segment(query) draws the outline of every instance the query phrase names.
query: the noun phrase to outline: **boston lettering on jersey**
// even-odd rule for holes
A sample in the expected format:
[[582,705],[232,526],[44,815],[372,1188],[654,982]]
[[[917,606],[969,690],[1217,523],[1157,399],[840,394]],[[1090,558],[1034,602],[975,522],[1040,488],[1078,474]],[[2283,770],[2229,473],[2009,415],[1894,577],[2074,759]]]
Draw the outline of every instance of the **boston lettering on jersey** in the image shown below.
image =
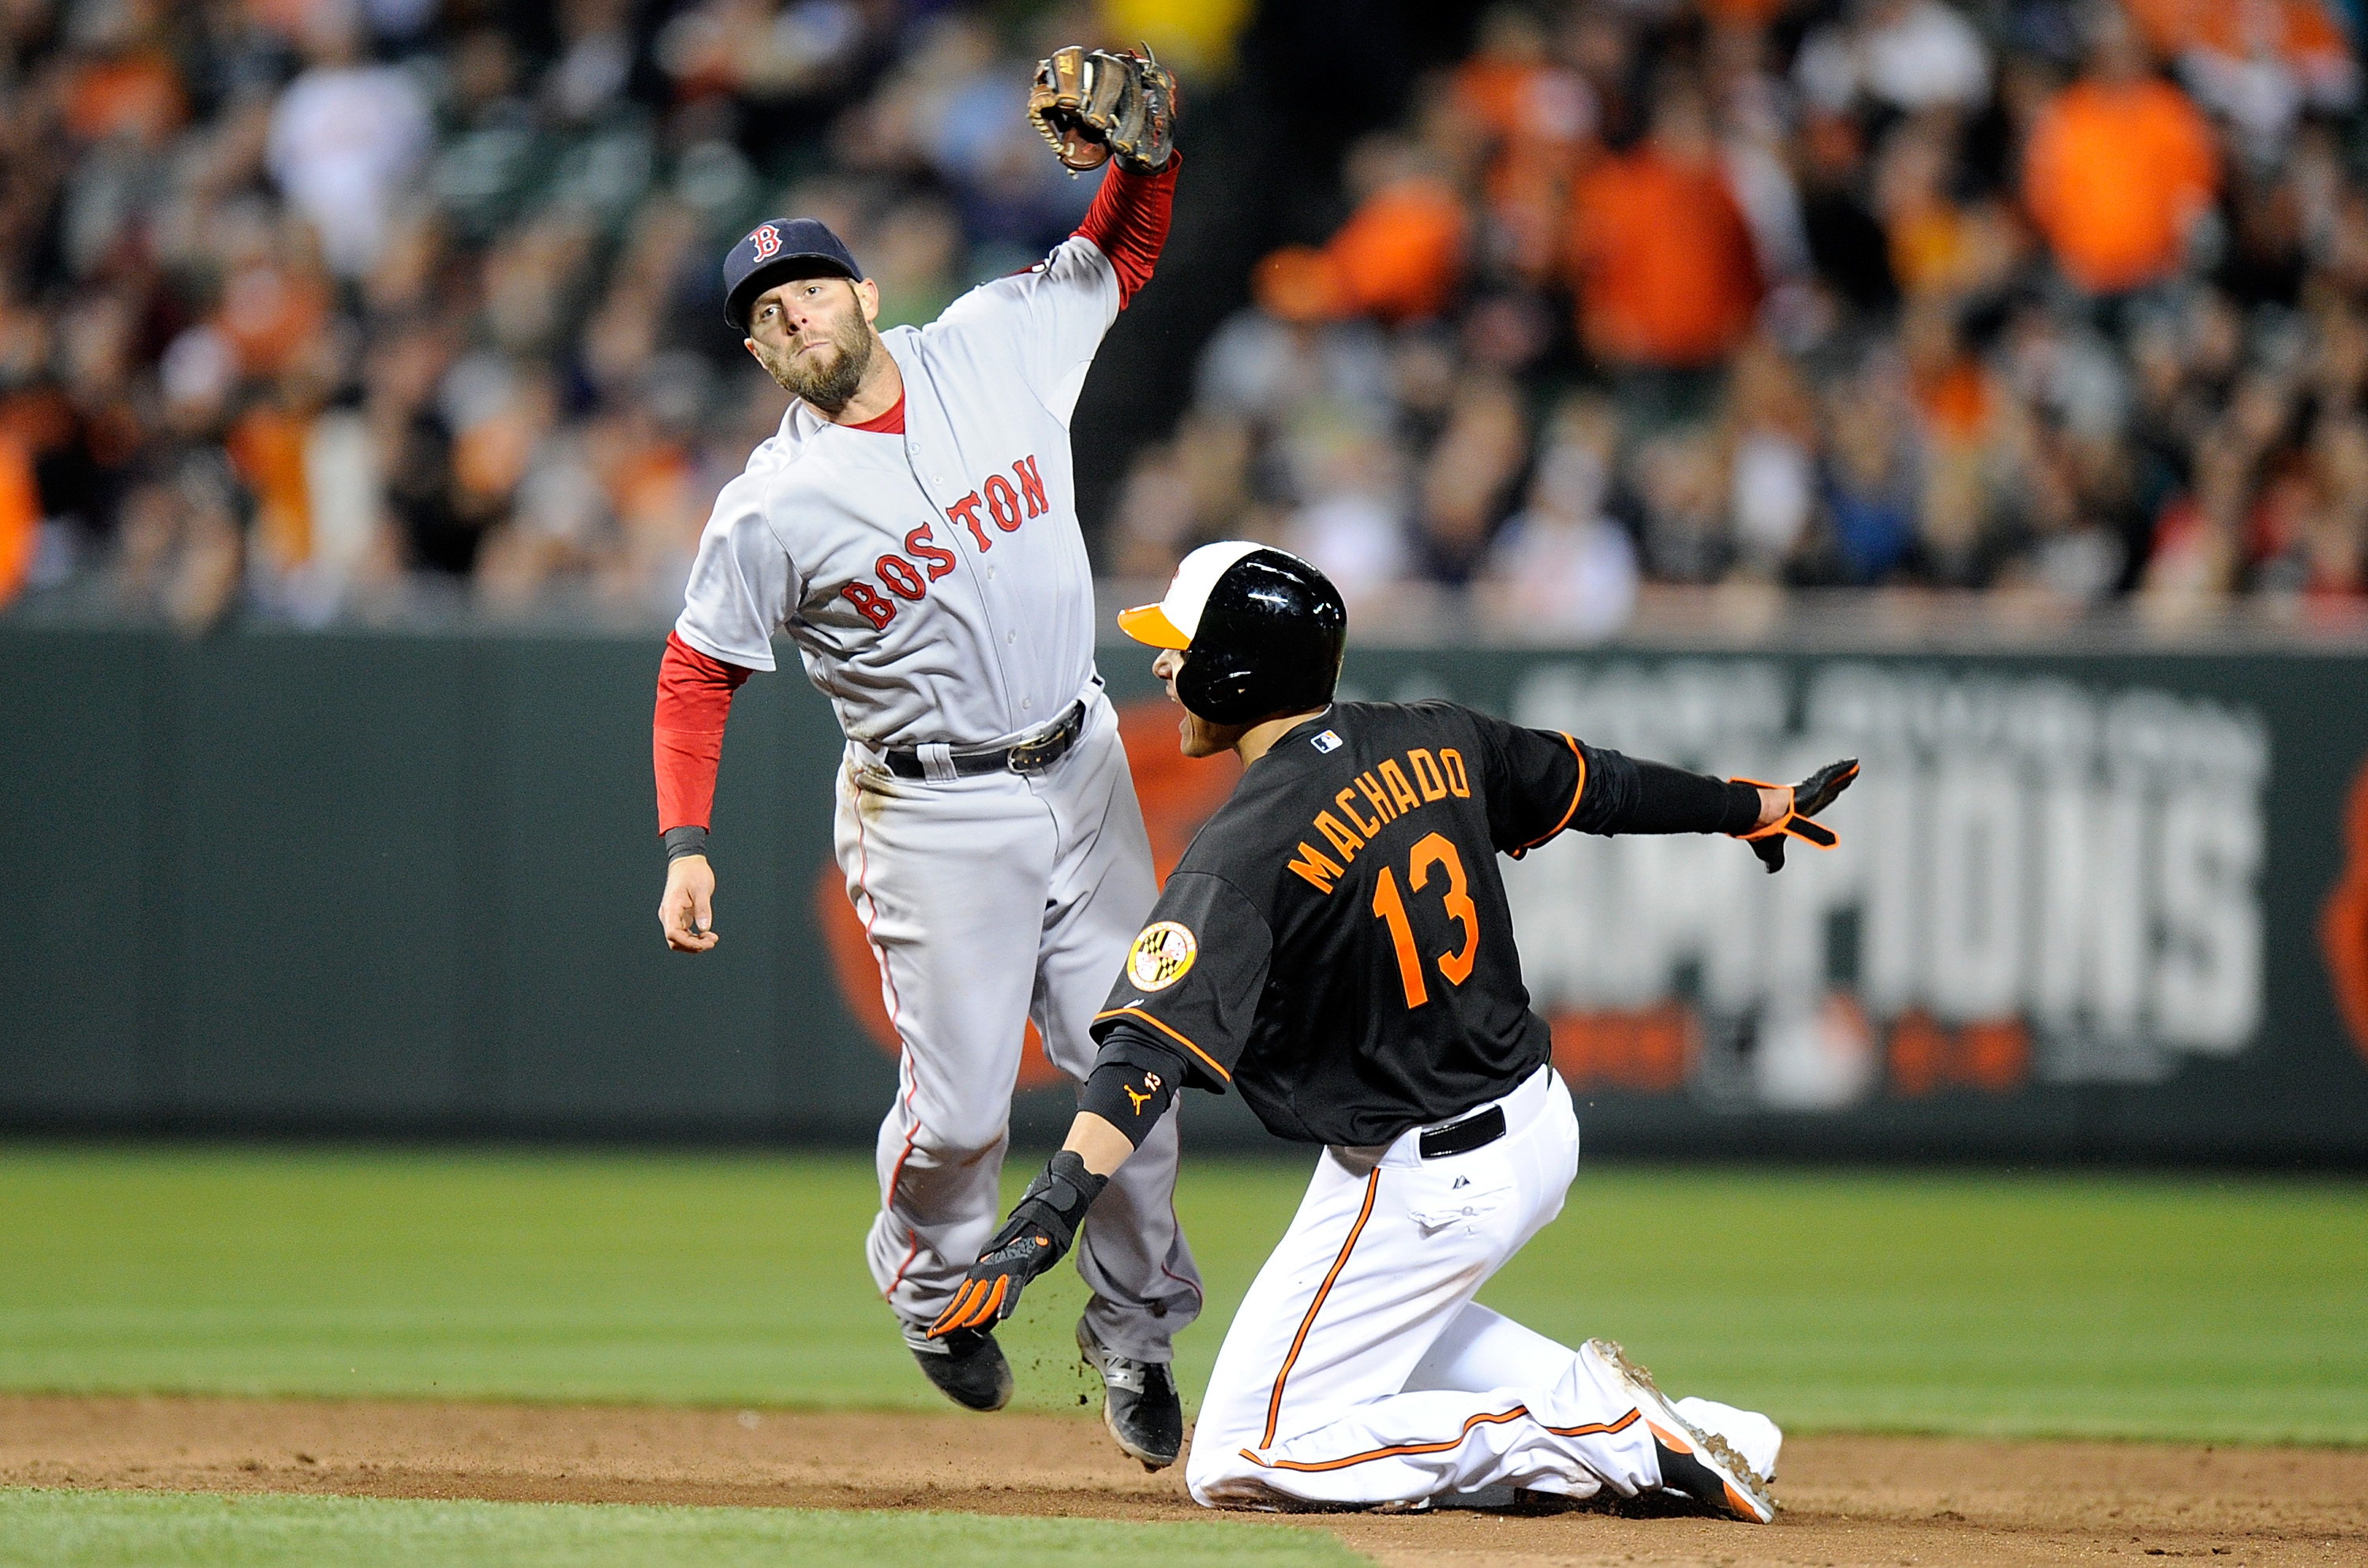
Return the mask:
[[[947,509],[947,517],[967,528],[982,554],[992,548],[993,539],[985,525],[989,519],[1000,532],[1014,532],[1026,521],[1051,511],[1035,453],[1010,464],[1017,484],[999,472],[990,474],[978,488]],[[926,564],[920,567],[898,553],[882,554],[873,566],[879,584],[896,598],[916,603],[925,597],[929,585],[953,571],[956,555],[934,542],[932,525],[925,524],[905,536],[905,549]],[[860,579],[842,587],[839,592],[877,629],[884,630],[897,614],[895,602]]]
[[[1330,809],[1317,811],[1311,825],[1339,855],[1338,862],[1302,839],[1287,869],[1327,896],[1356,855],[1385,824],[1431,803],[1451,798],[1470,799],[1471,788],[1463,756],[1454,748],[1409,748],[1402,762],[1394,756],[1360,774],[1350,786],[1337,791]],[[1360,812],[1360,796],[1372,815]]]

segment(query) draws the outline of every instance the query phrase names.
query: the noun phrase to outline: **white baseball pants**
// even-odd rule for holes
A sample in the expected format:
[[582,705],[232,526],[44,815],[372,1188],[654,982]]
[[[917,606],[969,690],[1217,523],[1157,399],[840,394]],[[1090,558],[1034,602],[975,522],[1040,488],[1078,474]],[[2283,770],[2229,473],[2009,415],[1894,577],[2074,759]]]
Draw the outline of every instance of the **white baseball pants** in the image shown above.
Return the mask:
[[1588,1352],[1574,1351],[1474,1302],[1476,1290],[1560,1211],[1578,1158],[1578,1126],[1567,1089],[1551,1068],[1541,1068],[1503,1100],[1507,1134],[1470,1153],[1424,1160],[1417,1129],[1381,1150],[1326,1149],[1292,1224],[1252,1285],[1223,1344],[1192,1438],[1186,1476],[1193,1498],[1207,1506],[1379,1506],[1506,1485],[1584,1498],[1607,1486],[1623,1497],[1661,1484],[1652,1435],[1616,1373]]
[[[881,965],[884,1001],[902,1042],[899,1091],[880,1131],[877,1152],[882,1206],[868,1237],[868,1262],[886,1301],[905,1322],[926,1324],[939,1312],[1000,1221],[998,1182],[1026,1020],[1035,1020],[1053,1065],[1082,1083],[1097,1051],[1087,1032],[1156,896],[1151,853],[1111,707],[1092,686],[1083,732],[1065,756],[1043,771],[925,781],[898,778],[851,744],[838,787],[835,847],[849,894]],[[1171,1205],[1179,1146],[1173,1108],[1099,1199],[1076,1245],[1077,1267],[1093,1292],[1087,1314],[1105,1346],[1126,1358],[1167,1362],[1171,1336],[1197,1316],[1201,1283]]]

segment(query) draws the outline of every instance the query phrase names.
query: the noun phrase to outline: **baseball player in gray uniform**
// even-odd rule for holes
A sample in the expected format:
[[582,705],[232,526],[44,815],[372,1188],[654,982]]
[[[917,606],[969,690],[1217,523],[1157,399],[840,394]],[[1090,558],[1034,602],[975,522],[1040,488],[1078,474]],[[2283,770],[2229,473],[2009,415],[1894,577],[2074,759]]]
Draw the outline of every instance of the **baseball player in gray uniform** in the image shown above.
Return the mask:
[[[899,1087],[878,1138],[882,1208],[868,1239],[870,1267],[925,1372],[956,1403],[983,1411],[1007,1403],[1013,1378],[990,1330],[930,1339],[927,1334],[995,1226],[1009,1104],[1030,1018],[1053,1063],[1082,1083],[1096,1055],[1090,1023],[1156,892],[1149,846],[1112,712],[1093,664],[1092,580],[1076,515],[1068,426],[1099,343],[1151,269],[1166,233],[1178,164],[1168,133],[1174,84],[1153,62],[1069,49],[1040,66],[1036,119],[1068,163],[1111,161],[1087,218],[1042,264],[970,291],[928,326],[877,330],[878,293],[845,244],[819,222],[780,219],[757,226],[726,258],[727,315],[750,351],[797,401],[714,503],[661,671],[654,743],[668,875],[659,917],[673,949],[698,953],[716,945],[709,812],[730,695],[749,670],[772,670],[775,635],[791,640],[848,737],[837,793],[836,855],[880,968],[883,999],[902,1042]],[[1200,1311],[1201,1282],[1171,1208],[1178,1139],[1171,1115],[1103,1198],[1077,1263],[1093,1293],[1076,1330],[1082,1351],[1103,1373],[1106,1423],[1126,1450],[1153,1470],[1174,1461],[1182,1437],[1169,1342]]]

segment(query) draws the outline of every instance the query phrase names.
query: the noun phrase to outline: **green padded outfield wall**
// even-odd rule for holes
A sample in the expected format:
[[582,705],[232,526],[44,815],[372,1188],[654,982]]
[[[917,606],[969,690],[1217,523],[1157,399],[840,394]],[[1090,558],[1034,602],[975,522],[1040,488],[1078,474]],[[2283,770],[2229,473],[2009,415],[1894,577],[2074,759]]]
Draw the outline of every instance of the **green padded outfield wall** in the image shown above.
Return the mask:
[[[827,861],[836,727],[796,671],[752,681],[736,701],[718,800],[719,950],[694,960],[663,950],[647,732],[658,638],[245,632],[216,638],[0,626],[0,1126],[23,1131],[226,1131],[866,1142],[894,1081],[867,957]],[[1792,657],[1386,649],[1352,654],[1348,679],[1359,696],[1440,695],[1664,760],[1778,779],[1844,752],[1866,758],[1866,778],[1834,813],[1845,844],[1771,879],[1725,841],[1563,839],[1508,871],[1529,978],[1596,1152],[2368,1162],[2368,659],[2295,654]],[[1129,726],[1154,836],[1171,857],[1224,778],[1173,758],[1167,717],[1144,710]],[[1238,1108],[1195,1096],[1187,1112],[1197,1142],[1256,1141]],[[1105,648],[1105,673],[1127,704],[1153,695],[1138,653]],[[1066,1116],[1061,1089],[1022,1094],[1020,1135],[1042,1139]]]

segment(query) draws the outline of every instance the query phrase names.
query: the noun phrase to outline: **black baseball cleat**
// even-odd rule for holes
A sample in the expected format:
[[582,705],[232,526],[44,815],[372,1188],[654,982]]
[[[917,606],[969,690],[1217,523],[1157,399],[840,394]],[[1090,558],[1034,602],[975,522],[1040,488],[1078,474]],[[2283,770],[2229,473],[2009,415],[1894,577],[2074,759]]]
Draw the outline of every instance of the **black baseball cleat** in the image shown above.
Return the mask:
[[1731,1466],[1725,1474],[1694,1451],[1674,1449],[1656,1432],[1655,1446],[1665,1490],[1679,1494],[1716,1513],[1728,1514],[1749,1522],[1766,1523],[1770,1511],[1765,1502],[1737,1489],[1744,1467]]
[[1007,1359],[990,1331],[968,1329],[956,1330],[939,1339],[929,1339],[924,1328],[908,1324],[903,1326],[905,1339],[928,1380],[956,1403],[973,1411],[993,1412],[1007,1406],[1014,1392],[1014,1379]]
[[1082,1358],[1100,1374],[1105,1385],[1104,1423],[1121,1448],[1152,1472],[1174,1464],[1180,1450],[1184,1430],[1180,1401],[1169,1364],[1139,1361],[1117,1356],[1101,1346],[1087,1319],[1079,1318],[1076,1335]]

